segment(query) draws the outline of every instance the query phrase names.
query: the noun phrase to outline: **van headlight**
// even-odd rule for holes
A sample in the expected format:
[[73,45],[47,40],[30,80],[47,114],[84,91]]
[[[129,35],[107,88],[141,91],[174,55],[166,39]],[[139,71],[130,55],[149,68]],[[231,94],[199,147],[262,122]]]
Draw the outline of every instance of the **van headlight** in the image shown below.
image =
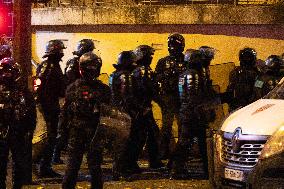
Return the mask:
[[284,126],[281,126],[278,131],[275,132],[268,140],[264,146],[264,148],[262,150],[260,157],[260,159],[264,159],[269,157],[273,155],[275,155],[281,153],[284,149]]

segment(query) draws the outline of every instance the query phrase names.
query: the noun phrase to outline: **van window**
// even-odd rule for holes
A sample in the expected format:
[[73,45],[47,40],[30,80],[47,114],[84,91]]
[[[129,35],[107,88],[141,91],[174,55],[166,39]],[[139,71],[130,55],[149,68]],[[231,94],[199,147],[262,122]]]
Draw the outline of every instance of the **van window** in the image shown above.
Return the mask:
[[284,82],[281,82],[282,81],[281,79],[280,84],[278,85],[271,91],[266,95],[262,98],[267,99],[284,99]]

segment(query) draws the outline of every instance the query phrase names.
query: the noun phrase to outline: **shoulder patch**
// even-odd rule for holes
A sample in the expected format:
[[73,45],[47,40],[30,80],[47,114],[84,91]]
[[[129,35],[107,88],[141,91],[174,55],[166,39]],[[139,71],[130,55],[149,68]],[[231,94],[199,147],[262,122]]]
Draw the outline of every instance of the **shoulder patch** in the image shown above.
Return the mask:
[[264,82],[260,80],[256,80],[254,86],[258,88],[262,88],[264,83]]

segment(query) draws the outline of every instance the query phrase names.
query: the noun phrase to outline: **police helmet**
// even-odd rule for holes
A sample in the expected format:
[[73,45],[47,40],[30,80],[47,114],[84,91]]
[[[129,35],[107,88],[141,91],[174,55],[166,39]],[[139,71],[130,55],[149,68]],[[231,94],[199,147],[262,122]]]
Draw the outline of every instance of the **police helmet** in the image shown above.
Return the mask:
[[9,45],[1,45],[0,48],[0,60],[1,60],[6,57],[11,57],[12,53],[11,48]]
[[196,69],[198,70],[202,68],[201,59],[201,52],[199,50],[191,49],[187,49],[185,53],[184,59],[185,63],[189,66],[187,67],[191,69]]
[[201,46],[199,49],[200,53],[201,51],[202,59],[206,59],[210,60],[214,59],[215,51],[215,49],[211,47],[207,46]]
[[172,33],[174,34],[169,35],[168,40],[168,50],[170,54],[174,54],[181,53],[184,51],[185,44],[185,40],[183,36],[181,34],[177,33]]
[[7,84],[9,85],[18,81],[20,77],[20,72],[19,65],[15,63],[14,59],[10,57],[6,57],[8,58],[3,58],[0,62],[0,83],[3,84]]
[[92,39],[83,39],[79,41],[77,45],[77,50],[73,52],[73,54],[79,56],[83,55],[83,54],[94,50],[95,48],[94,43]]
[[267,72],[268,71],[277,72],[275,73],[279,72],[280,68],[283,63],[283,61],[280,56],[275,55],[271,55],[266,59],[265,64]]
[[67,49],[66,48],[64,44],[61,40],[51,40],[47,43],[46,47],[45,54],[43,57],[43,58],[47,57],[51,55],[58,55],[62,57],[64,55],[63,50],[63,49]]
[[196,49],[187,49],[185,52],[184,60],[187,64],[190,60],[191,62],[192,55],[194,51],[195,53]]
[[133,51],[136,56],[136,60],[138,65],[140,61],[142,63],[145,64],[150,64],[152,60],[152,56],[154,55],[155,49],[153,47],[146,45],[141,45],[137,47],[135,47],[137,48]]
[[255,50],[251,48],[245,48],[241,50],[240,50],[239,54],[239,58],[241,66],[254,66],[256,62],[256,60],[257,54]]
[[87,52],[80,57],[79,62],[79,67],[80,73],[82,77],[83,78],[89,81],[95,80],[100,74],[100,70],[102,65],[102,61],[100,57],[99,57],[95,54],[92,52]]
[[123,51],[118,55],[118,59],[117,64],[113,64],[113,65],[116,69],[120,69],[129,68],[135,66],[134,62],[138,59],[137,58],[134,52],[132,51]]

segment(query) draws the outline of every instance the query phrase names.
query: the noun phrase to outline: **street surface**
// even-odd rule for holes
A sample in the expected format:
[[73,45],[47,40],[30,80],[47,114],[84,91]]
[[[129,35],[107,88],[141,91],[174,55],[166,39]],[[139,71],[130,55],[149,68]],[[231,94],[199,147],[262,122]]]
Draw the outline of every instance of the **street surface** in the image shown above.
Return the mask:
[[[142,174],[133,175],[133,177],[126,181],[112,181],[111,170],[111,158],[105,158],[103,166],[104,178],[105,182],[104,187],[106,189],[210,189],[209,182],[208,180],[200,180],[198,177],[202,174],[201,165],[198,160],[194,160],[190,162],[192,166],[188,169],[192,176],[192,178],[185,180],[170,180],[168,172],[161,172],[148,169],[148,165],[147,161],[143,160],[139,161],[139,165],[143,170]],[[61,187],[62,178],[46,179],[38,179],[35,173],[33,176],[33,180],[35,184],[30,186],[26,186],[22,189],[60,189]],[[88,182],[90,178],[88,171],[86,161],[85,156],[79,174],[77,188],[80,189],[86,189],[90,188],[90,183]],[[64,175],[65,167],[64,163],[63,165],[55,165],[53,166],[56,171],[62,175]],[[11,189],[11,164],[9,164],[8,184],[8,188]],[[64,160],[66,163],[66,155],[64,155]]]

